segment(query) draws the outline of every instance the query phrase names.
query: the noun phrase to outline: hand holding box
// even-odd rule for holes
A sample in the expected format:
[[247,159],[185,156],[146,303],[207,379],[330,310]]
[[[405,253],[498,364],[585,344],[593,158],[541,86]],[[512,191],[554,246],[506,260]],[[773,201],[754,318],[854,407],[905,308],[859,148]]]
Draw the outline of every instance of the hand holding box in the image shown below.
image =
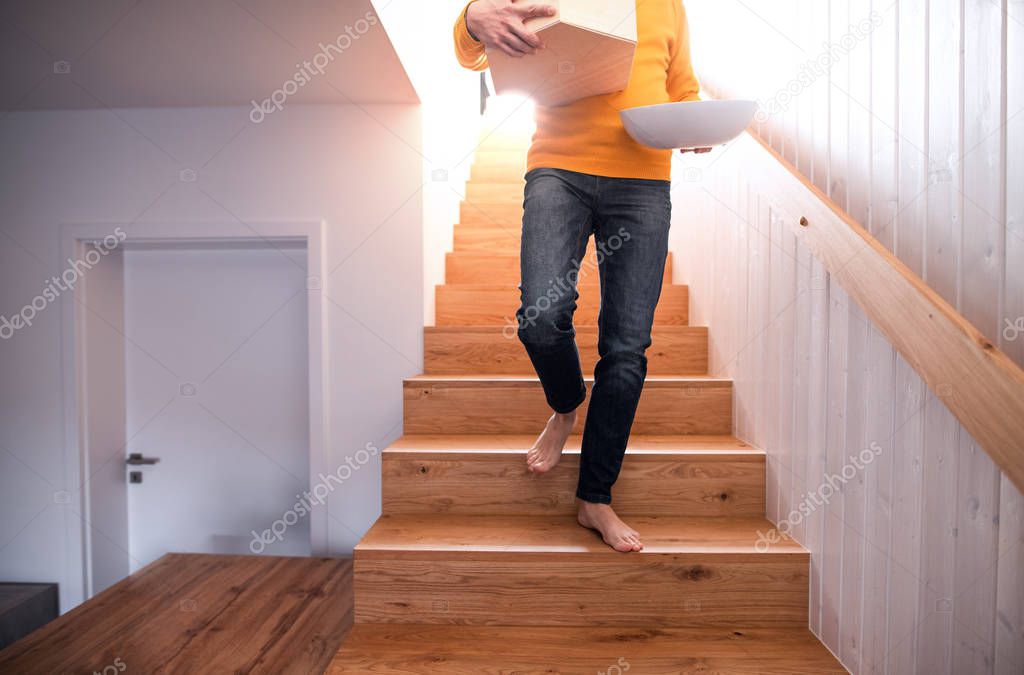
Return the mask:
[[526,28],[536,33],[545,46],[536,53],[520,57],[512,57],[497,49],[488,49],[487,56],[497,94],[516,93],[530,96],[539,104],[547,106],[564,105],[585,97],[610,93],[624,89],[628,83],[636,44],[636,0],[545,0],[556,8],[556,15],[530,18],[525,21]]

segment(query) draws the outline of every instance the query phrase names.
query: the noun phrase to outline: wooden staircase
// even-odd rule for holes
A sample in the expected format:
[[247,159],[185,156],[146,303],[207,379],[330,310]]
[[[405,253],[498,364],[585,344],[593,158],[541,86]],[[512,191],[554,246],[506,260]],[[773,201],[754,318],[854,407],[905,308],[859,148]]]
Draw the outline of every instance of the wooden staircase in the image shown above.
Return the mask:
[[[514,313],[518,303],[518,250],[526,138],[492,133],[479,146],[446,268],[447,283],[436,289],[436,326],[425,328],[424,374],[404,382],[404,436],[383,452],[383,515],[355,548],[355,626],[330,666],[329,673],[846,673],[807,628],[809,553],[786,536],[765,547],[757,544],[774,529],[765,516],[765,454],[732,436],[732,382],[708,376],[707,328],[688,326],[688,288],[673,284],[669,260],[649,353],[649,372],[620,479],[614,490],[615,509],[642,534],[645,550],[621,555],[575,523],[574,496],[581,438],[574,434],[560,464],[546,475],[528,473],[524,455],[550,413],[538,381],[515,334]],[[592,372],[596,359],[597,269],[582,277],[576,324],[584,372]]]

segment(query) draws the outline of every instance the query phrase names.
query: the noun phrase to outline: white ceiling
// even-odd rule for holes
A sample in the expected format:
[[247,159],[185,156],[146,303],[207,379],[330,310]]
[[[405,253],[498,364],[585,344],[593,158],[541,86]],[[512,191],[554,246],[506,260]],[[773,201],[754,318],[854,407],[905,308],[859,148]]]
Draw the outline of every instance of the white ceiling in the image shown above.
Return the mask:
[[[290,102],[321,103],[410,103],[418,99],[385,30],[374,15],[370,0],[4,0],[0,5],[0,110],[67,108],[246,105],[268,98],[322,51],[321,44],[340,42],[348,47],[286,99]],[[57,72],[65,69],[57,62],[67,62],[70,72]],[[377,25],[369,26],[365,17],[371,17]]]

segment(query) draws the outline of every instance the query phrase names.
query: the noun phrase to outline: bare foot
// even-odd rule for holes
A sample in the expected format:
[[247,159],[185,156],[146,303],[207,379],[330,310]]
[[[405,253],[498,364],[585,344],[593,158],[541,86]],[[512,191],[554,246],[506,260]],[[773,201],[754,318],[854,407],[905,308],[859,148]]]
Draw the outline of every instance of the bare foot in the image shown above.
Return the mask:
[[530,471],[538,473],[543,473],[552,469],[559,461],[566,441],[571,432],[576,420],[576,413],[574,411],[569,413],[554,413],[548,421],[544,429],[527,455],[527,464]]
[[624,552],[640,551],[643,547],[638,533],[627,525],[615,514],[610,505],[586,502],[579,499],[578,522],[584,527],[598,531],[602,536],[604,542],[617,551]]

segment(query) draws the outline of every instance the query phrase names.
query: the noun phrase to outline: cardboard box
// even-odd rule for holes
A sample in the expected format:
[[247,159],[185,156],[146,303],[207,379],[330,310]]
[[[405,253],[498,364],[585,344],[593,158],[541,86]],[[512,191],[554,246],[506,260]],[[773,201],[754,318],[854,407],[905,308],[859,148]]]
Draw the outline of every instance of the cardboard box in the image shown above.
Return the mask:
[[508,56],[496,49],[488,50],[488,60],[497,94],[513,93],[529,95],[540,105],[551,106],[564,105],[585,97],[623,90],[628,83],[636,44],[636,0],[540,0],[557,8],[556,16],[528,19],[526,26],[537,34],[546,46],[536,54],[517,58]]

